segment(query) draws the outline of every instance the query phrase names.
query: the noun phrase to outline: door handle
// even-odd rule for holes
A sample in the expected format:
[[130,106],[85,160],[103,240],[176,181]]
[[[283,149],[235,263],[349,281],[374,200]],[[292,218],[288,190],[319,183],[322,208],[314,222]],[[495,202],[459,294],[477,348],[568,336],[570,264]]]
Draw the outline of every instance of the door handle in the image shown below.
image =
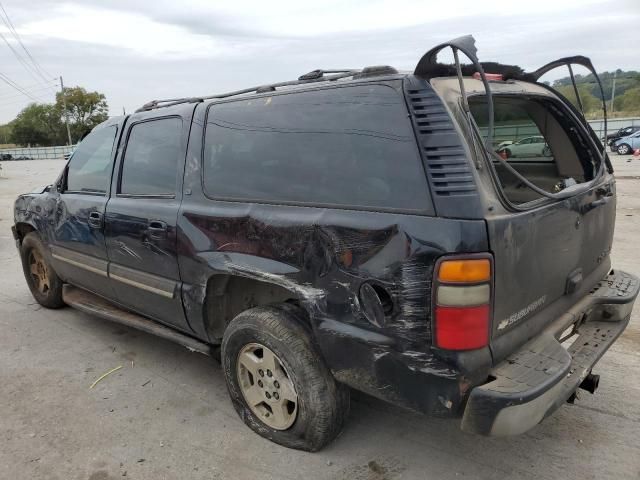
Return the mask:
[[599,187],[595,192],[598,197],[609,197],[613,196],[613,193],[610,185],[605,186],[607,187]]
[[166,222],[155,220],[149,221],[148,230],[151,238],[158,239],[166,237],[167,232],[168,228]]
[[102,214],[94,211],[90,213],[88,219],[88,223],[91,229],[92,228],[97,229],[102,228],[103,220]]
[[605,205],[613,198],[613,194],[610,192],[603,196],[598,199],[593,201],[588,204],[584,205],[581,210],[581,213],[584,214],[598,207]]

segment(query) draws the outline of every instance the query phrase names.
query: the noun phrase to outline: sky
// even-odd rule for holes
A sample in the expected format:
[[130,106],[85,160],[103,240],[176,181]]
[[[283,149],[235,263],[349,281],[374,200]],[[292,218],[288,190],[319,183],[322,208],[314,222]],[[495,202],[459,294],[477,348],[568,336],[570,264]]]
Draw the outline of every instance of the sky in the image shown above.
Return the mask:
[[[205,0],[118,0],[104,1],[0,0],[26,51],[22,48],[5,23],[0,22],[0,73],[21,88],[22,92],[0,80],[0,124],[7,122],[32,101],[53,102],[59,76],[63,76],[65,86],[80,86],[106,94],[111,116],[131,112],[151,99],[206,95],[292,79],[317,68],[359,68],[369,65],[391,65],[401,70],[413,70],[420,57],[435,44],[463,35],[474,34],[480,60],[516,64],[529,71],[559,57],[580,54],[590,57],[599,71],[622,69],[640,70],[640,0],[537,0],[533,2],[460,0],[448,2],[429,0],[367,0],[310,2],[270,0],[227,1]],[[37,63],[40,69],[34,72],[26,50]]]

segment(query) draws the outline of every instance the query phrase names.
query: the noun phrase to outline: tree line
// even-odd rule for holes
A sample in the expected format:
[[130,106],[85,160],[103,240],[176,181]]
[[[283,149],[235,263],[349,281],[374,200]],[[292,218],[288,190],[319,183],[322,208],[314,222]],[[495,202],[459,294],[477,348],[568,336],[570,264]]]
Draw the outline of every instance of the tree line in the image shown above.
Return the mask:
[[108,119],[108,105],[104,94],[95,91],[91,92],[82,87],[76,86],[57,93],[55,103],[31,103],[18,114],[15,119],[5,125],[0,125],[0,143],[9,143],[21,146],[46,146],[63,145],[68,143],[68,136],[64,119],[68,118],[71,141],[74,145],[80,140],[98,124]]
[[[598,74],[601,81],[604,93],[604,99],[607,103],[607,110],[616,112],[616,116],[631,116],[640,115],[640,71],[624,71],[619,69],[614,72],[603,72]],[[602,116],[602,100],[603,96],[593,74],[583,75],[575,74],[576,84],[586,115],[593,118]],[[575,93],[569,76],[553,81],[552,86],[577,105]],[[615,97],[611,106],[612,97],[614,90],[614,77],[615,79]]]

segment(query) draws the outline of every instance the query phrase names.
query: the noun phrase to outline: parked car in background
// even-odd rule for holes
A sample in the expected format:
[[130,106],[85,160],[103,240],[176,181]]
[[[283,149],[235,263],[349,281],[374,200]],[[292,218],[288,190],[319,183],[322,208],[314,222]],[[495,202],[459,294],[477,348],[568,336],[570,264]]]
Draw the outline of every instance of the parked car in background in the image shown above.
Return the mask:
[[515,142],[512,140],[501,141],[497,146],[496,149],[498,152],[505,148],[506,147],[513,144]]
[[612,145],[612,150],[616,149],[615,150],[618,154],[623,155],[627,155],[633,153],[634,150],[640,148],[640,131],[638,131],[633,134],[619,139],[615,140]]
[[10,154],[6,153],[2,153],[1,155],[0,153],[0,161],[9,161],[13,160],[13,156]]
[[516,157],[537,157],[541,156],[546,157],[551,155],[550,149],[544,137],[536,135],[524,138],[516,142],[501,148],[499,147],[498,152],[505,152],[507,158]]
[[614,144],[617,140],[631,135],[636,132],[640,131],[640,125],[636,125],[632,126],[629,126],[621,128],[615,132],[607,135],[606,140],[607,145],[611,147],[611,151],[616,151]]
[[[441,73],[447,66],[435,62],[442,45],[424,54],[413,73],[401,73],[390,67],[310,72],[295,80],[207,97],[148,102],[132,115],[109,118],[81,142],[53,185],[19,197],[15,202],[13,231],[28,286],[37,302],[48,308],[71,307],[168,338],[200,352],[220,354],[229,395],[240,418],[259,435],[291,448],[317,450],[339,435],[348,416],[350,387],[412,410],[440,417],[459,418],[462,430],[484,435],[512,435],[526,432],[583,389],[594,392],[599,381],[592,368],[626,328],[639,287],[637,277],[610,267],[616,203],[615,179],[599,139],[576,110],[552,90],[534,81],[546,68],[502,83]],[[562,156],[511,162],[495,154],[491,137],[495,119],[485,114],[490,101],[499,117],[529,124],[541,133],[508,147],[523,155],[542,155],[547,143]],[[475,48],[469,36],[450,42],[472,59]],[[589,422],[584,410],[556,421],[579,415]]]

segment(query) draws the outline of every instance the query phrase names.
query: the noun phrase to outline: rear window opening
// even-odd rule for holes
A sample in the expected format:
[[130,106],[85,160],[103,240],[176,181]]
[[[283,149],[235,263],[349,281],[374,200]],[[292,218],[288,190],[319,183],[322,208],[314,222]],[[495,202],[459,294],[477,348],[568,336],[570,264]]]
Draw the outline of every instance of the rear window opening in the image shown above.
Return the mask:
[[[527,180],[546,192],[554,194],[572,186],[593,180],[597,174],[600,167],[599,156],[580,127],[565,109],[555,100],[549,98],[532,96],[493,94],[494,113],[493,149],[499,155],[514,169]],[[499,159],[491,158],[493,165],[504,194],[511,203],[521,205],[544,198],[542,194],[534,190],[505,167]],[[486,96],[469,97],[469,107],[482,135],[486,138],[488,131],[488,117]]]

